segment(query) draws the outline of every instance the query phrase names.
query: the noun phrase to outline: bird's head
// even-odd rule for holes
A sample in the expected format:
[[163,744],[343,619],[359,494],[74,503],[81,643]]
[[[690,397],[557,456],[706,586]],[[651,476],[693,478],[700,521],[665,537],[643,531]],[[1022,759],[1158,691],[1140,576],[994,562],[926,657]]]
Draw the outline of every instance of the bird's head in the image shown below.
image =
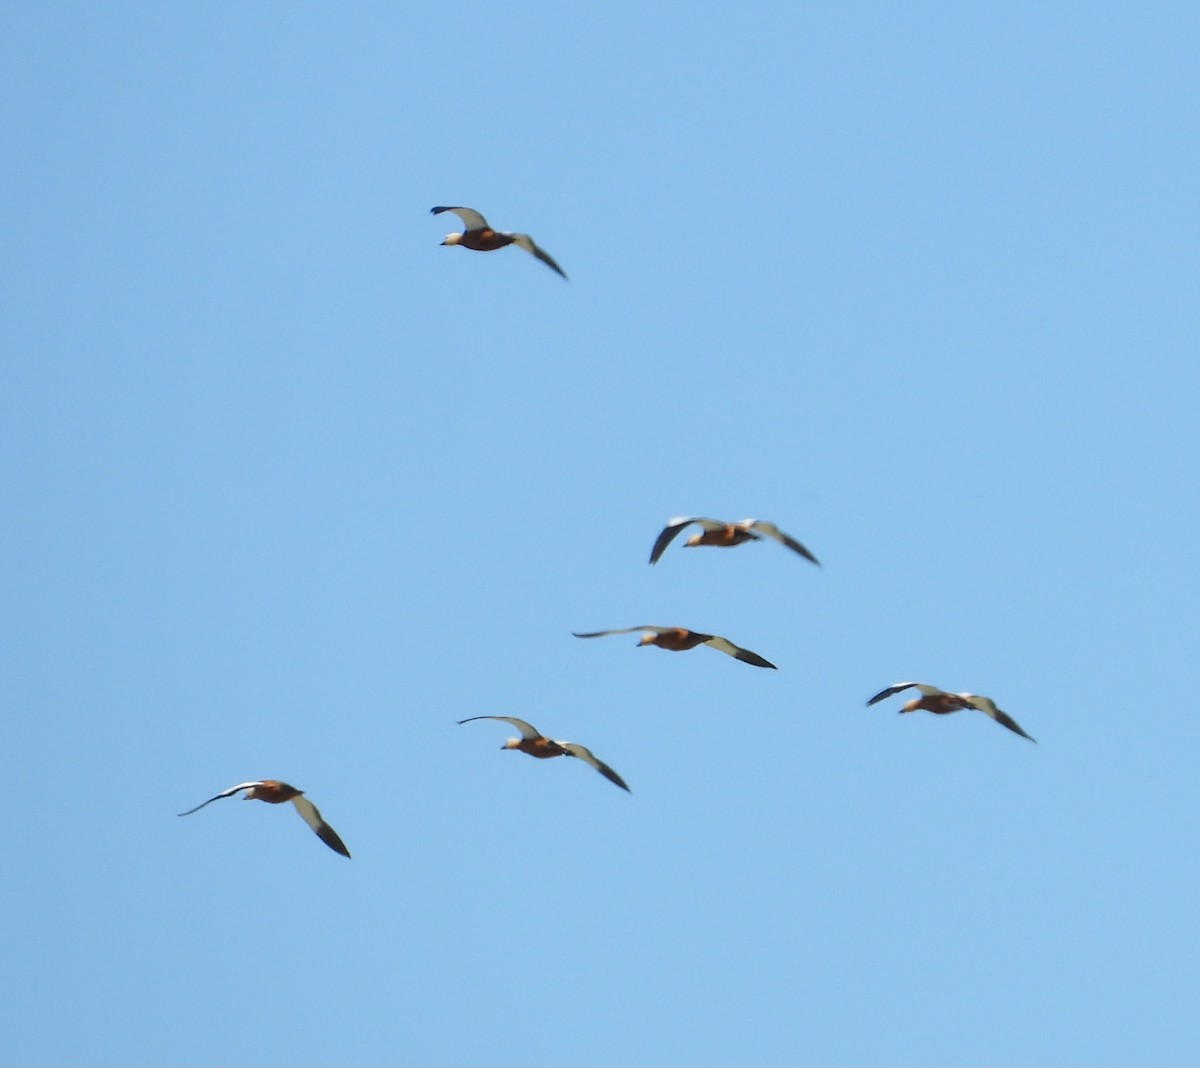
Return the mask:
[[463,235],[459,233],[452,233],[447,235],[442,243],[445,246],[453,246],[459,244],[460,240]]
[[501,748],[505,750],[518,749],[521,739],[515,738],[509,738],[502,744]]

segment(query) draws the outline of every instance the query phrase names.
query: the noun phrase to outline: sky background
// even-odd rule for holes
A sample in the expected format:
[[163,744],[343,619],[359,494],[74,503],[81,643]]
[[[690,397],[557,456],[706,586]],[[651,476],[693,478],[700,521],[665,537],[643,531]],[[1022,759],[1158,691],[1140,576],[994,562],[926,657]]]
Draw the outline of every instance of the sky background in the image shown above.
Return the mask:
[[[1195,656],[1198,623],[1198,13],[1195,4],[772,3],[557,6],[511,4],[4,4],[0,51],[4,151],[0,157],[0,481],[2,774],[7,832],[0,882],[0,1062],[17,1065],[1175,1065],[1200,1061]],[[820,557],[819,569],[773,543],[647,555],[668,517],[770,518]],[[991,695],[1040,743],[1033,745],[975,713],[903,716],[865,699],[901,679]],[[222,801],[182,821],[175,815],[234,783],[269,776],[303,788],[354,853],[335,856],[285,807]],[[515,247],[486,255],[438,245],[457,220],[428,214],[437,203],[475,206],[498,228],[527,231],[565,268],[568,283]],[[636,649],[636,635],[578,642],[570,631],[673,624],[723,635],[777,663],[773,673],[712,653]],[[499,751],[508,725],[455,721],[487,714],[523,716],[551,736],[584,743],[626,778],[629,796],[580,763]]]

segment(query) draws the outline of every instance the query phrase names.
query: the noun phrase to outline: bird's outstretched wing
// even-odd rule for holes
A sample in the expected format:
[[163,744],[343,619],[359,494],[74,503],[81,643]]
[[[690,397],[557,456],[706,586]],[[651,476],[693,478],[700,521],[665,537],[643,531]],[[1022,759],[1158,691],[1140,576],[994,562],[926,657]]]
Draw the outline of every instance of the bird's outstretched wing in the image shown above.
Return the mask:
[[478,212],[471,208],[458,206],[437,206],[430,209],[432,214],[437,215],[448,211],[458,215],[467,231],[481,229],[490,229],[489,225],[484,217]]
[[621,777],[609,766],[595,757],[590,750],[580,744],[562,741],[555,741],[567,754],[582,759],[609,780],[627,792],[631,792]]
[[746,663],[759,667],[775,669],[776,666],[752,651],[739,647],[727,639],[719,636],[708,636],[702,643]]
[[738,525],[772,538],[820,567],[819,562],[815,556],[801,544],[793,538],[780,530],[775,524],[764,520],[751,520],[742,520]]
[[999,709],[992,699],[967,693],[957,695],[965,700],[973,707],[983,712],[995,721],[1036,744],[1036,739],[1026,733],[1011,716]]
[[495,720],[508,723],[517,728],[524,739],[532,740],[542,737],[541,733],[527,721],[515,717],[488,715],[482,715],[458,721],[458,725],[478,720]]
[[582,633],[572,632],[573,636],[581,638],[592,638],[604,636],[643,632],[652,632],[659,634],[680,628],[663,627],[646,625],[642,626],[616,629],[597,632]]
[[263,785],[264,781],[253,781],[239,784],[219,793],[191,809],[176,815],[185,816],[195,812],[216,800],[228,797],[240,791]]
[[510,235],[513,239],[513,243],[529,252],[556,272],[566,280],[567,276],[558,264],[526,234],[515,233]]
[[322,818],[317,808],[305,797],[301,794],[291,799],[298,813],[324,843],[337,853],[349,858],[350,853],[339,836]]
[[945,692],[939,688],[915,682],[901,682],[888,687],[878,693],[867,701],[867,707],[907,689],[915,687],[925,696],[931,696]]
[[658,536],[653,546],[649,561],[651,565],[655,564],[672,541],[687,526],[694,523],[699,524],[709,531],[720,529],[727,525],[720,521],[702,517],[685,517],[681,516],[671,518]]

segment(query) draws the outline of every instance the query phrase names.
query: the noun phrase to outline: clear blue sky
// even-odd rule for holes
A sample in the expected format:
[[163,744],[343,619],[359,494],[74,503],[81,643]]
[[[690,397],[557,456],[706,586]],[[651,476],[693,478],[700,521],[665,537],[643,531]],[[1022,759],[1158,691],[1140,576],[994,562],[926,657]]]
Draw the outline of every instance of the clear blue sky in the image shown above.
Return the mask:
[[[1,873],[0,1061],[33,1066],[1184,1064],[1199,1061],[1197,617],[1198,12],[1194,4],[711,4],[670,11],[631,2],[553,7],[514,4],[4,4],[0,431],[4,586],[0,662],[7,841]],[[820,570],[773,544],[647,554],[666,518],[679,514],[771,518],[821,557]],[[991,695],[1040,741],[1035,747],[977,714],[903,716],[866,698],[904,678]],[[304,788],[354,853],[348,862],[325,848],[287,808],[227,799],[181,821],[174,815],[235,782],[274,776]],[[457,220],[428,215],[432,204],[470,204],[501,228],[528,231],[571,275],[566,283],[518,248],[485,255],[438,245]],[[635,636],[580,642],[569,633],[649,623],[725,634],[780,666],[763,672],[714,653],[637,650]],[[456,719],[510,714],[591,748],[629,782],[627,796],[580,763],[499,751],[508,727]]]

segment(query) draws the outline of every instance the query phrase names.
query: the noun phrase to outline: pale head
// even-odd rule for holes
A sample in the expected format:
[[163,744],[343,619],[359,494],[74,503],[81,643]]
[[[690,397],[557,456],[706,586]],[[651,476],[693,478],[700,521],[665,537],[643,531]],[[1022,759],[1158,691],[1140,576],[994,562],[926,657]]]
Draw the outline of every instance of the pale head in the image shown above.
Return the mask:
[[509,738],[502,744],[501,748],[505,750],[514,749],[518,749],[522,739],[516,738]]
[[460,233],[452,233],[447,235],[441,245],[451,246],[458,245],[463,235]]

